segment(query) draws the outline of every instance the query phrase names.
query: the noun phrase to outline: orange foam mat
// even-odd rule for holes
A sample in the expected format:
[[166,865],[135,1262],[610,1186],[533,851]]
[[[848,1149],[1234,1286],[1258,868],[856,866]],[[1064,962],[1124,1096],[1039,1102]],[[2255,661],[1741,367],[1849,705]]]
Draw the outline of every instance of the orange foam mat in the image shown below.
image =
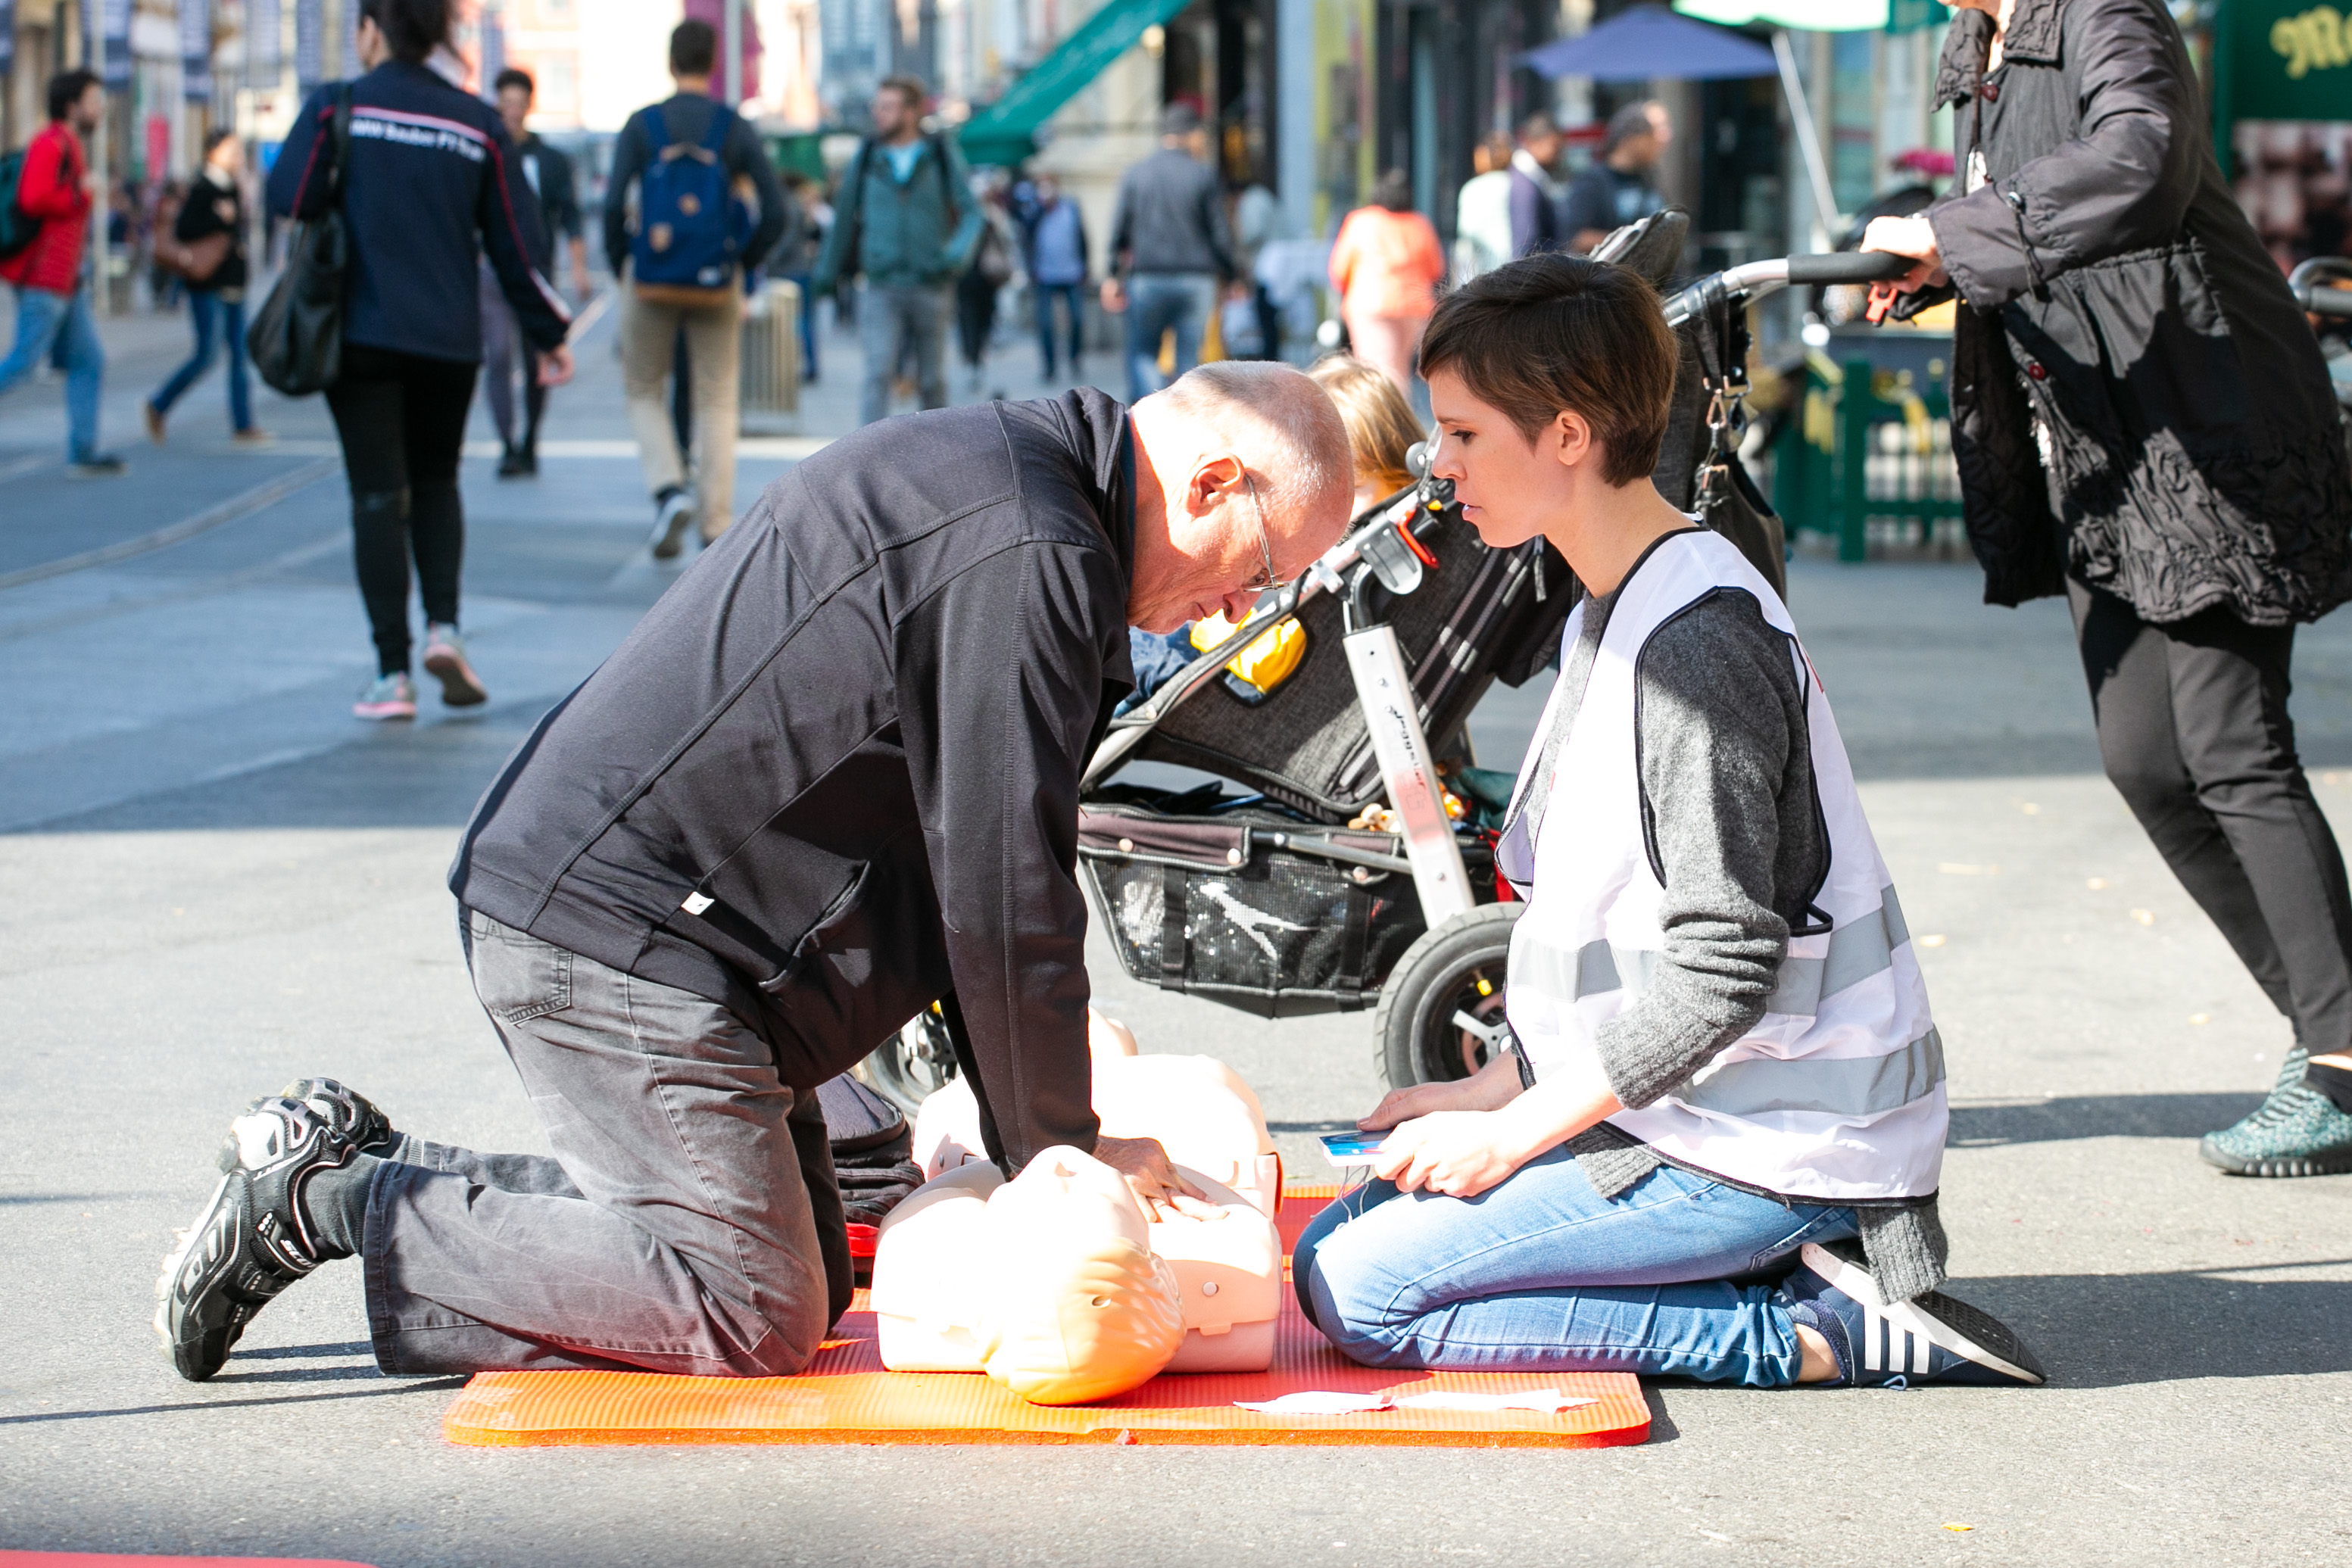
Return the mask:
[[[893,1374],[882,1368],[863,1291],[804,1375],[787,1378],[725,1379],[617,1372],[502,1372],[475,1375],[444,1415],[444,1437],[464,1446],[796,1444],[1137,1444],[1298,1446],[1602,1447],[1639,1444],[1647,1438],[1651,1412],[1632,1375],[1402,1373],[1360,1367],[1339,1355],[1301,1316],[1286,1291],[1273,1368],[1265,1374],[1163,1375],[1115,1400],[1069,1407],[1031,1406],[982,1374]],[[1596,1403],[1566,1412],[1391,1410],[1331,1416],[1269,1416],[1235,1406],[1304,1390],[1403,1395],[1438,1391],[1499,1393],[1549,1387]],[[1286,1242],[1329,1195],[1329,1189],[1286,1192],[1281,1219]]]

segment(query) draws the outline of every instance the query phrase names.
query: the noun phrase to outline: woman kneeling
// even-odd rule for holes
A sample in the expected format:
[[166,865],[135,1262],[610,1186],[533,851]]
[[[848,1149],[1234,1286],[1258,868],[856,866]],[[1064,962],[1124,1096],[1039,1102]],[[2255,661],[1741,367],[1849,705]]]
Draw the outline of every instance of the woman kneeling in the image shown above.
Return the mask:
[[1939,1293],[1947,1251],[1935,1205],[1948,1114],[1941,1047],[1895,893],[1862,810],[1838,731],[1780,598],[1733,545],[1672,507],[1650,482],[1666,423],[1677,354],[1656,298],[1640,277],[1610,265],[1546,254],[1483,275],[1441,304],[1420,350],[1441,434],[1433,465],[1488,546],[1511,549],[1542,534],[1564,555],[1587,593],[1565,625],[1558,683],[1516,789],[1497,861],[1527,904],[1509,952],[1508,1018],[1517,1043],[1467,1080],[1392,1091],[1360,1125],[1388,1132],[1370,1183],[1328,1207],[1295,1249],[1295,1279],[1307,1316],[1350,1358],[1395,1368],[1610,1370],[1748,1384],[2041,1383],[2032,1355],[1994,1319]]

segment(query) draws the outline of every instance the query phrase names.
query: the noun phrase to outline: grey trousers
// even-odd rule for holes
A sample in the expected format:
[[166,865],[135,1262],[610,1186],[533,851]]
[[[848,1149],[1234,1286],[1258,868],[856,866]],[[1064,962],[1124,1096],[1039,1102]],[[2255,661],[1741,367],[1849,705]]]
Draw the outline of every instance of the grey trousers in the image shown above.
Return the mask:
[[950,308],[950,289],[944,286],[909,285],[866,284],[859,305],[859,321],[865,361],[860,423],[873,423],[889,415],[893,384],[902,361],[911,357],[922,409],[946,407],[945,340]]
[[801,1372],[849,1299],[847,1242],[822,1115],[814,1092],[798,1095],[780,1081],[771,1049],[723,1007],[682,990],[636,978],[465,911],[472,978],[548,1134],[555,1156],[484,1155],[404,1136],[372,1181],[362,1249],[372,1339],[382,1370],[402,1374],[565,1368],[632,1368],[686,1375],[778,1375]]

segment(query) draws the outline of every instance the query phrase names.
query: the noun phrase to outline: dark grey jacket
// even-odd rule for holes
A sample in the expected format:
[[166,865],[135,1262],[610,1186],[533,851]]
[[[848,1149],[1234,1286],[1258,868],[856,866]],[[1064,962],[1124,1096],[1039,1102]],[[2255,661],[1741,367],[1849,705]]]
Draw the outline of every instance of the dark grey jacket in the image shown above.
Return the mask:
[[932,412],[882,422],[835,442],[783,477],[667,592],[604,664],[542,721],[488,791],[466,833],[449,883],[462,904],[558,946],[726,1005],[772,1045],[785,1083],[806,1090],[845,1071],[937,997],[960,1001],[976,1090],[1013,1165],[1056,1143],[1092,1149],[1084,903],[1075,873],[1079,771],[1131,682],[1127,631],[1135,488],[1125,409],[1090,388],[1050,400]]
[[[1992,19],[1973,10],[1956,16],[1942,56],[1936,99],[1955,105],[1964,193],[1970,153],[1980,152],[1990,183],[1927,212],[1960,299],[1952,375],[1953,435],[1972,545],[1987,573],[1987,601],[2006,604],[2062,591],[2066,574],[2117,593],[2150,622],[2175,622],[2216,605],[2255,625],[2312,621],[2352,596],[2352,481],[2339,415],[2318,345],[2224,181],[2211,148],[2204,100],[2182,39],[2162,0],[2017,0],[1999,70],[1984,75]],[[2047,454],[2037,452],[2036,421],[2048,434]]]
[[1213,274],[1226,282],[1241,276],[1215,172],[1179,149],[1164,147],[1127,172],[1118,187],[1110,246],[1113,261],[1125,263],[1130,272]]

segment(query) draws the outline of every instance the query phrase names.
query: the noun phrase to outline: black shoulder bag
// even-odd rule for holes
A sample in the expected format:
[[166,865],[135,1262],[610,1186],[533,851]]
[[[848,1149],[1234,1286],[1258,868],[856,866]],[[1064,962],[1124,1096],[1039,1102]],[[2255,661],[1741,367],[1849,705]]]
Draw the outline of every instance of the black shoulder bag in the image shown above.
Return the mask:
[[289,397],[320,392],[339,379],[342,342],[343,288],[349,243],[341,204],[352,113],[350,85],[338,88],[331,123],[326,207],[314,218],[298,224],[289,244],[288,263],[247,329],[247,347],[255,371],[267,384]]

